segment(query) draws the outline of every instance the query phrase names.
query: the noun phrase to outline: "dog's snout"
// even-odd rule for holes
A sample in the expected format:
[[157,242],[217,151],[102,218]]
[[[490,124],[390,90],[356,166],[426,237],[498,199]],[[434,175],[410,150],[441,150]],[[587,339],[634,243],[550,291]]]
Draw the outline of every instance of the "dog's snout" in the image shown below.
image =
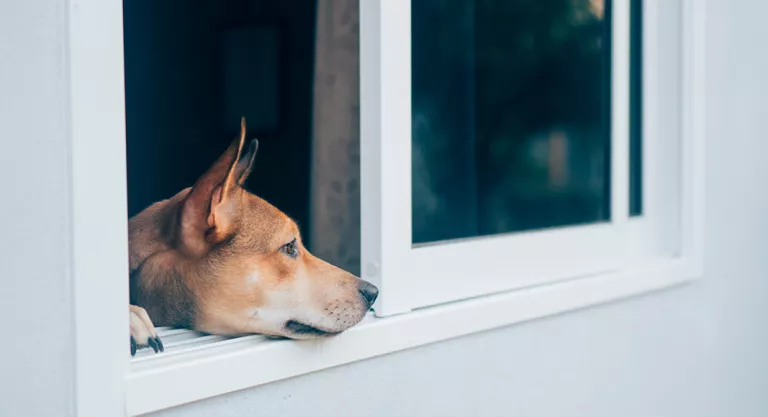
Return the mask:
[[362,281],[359,286],[358,289],[360,293],[367,302],[371,305],[374,303],[378,295],[378,288],[374,285],[368,282]]

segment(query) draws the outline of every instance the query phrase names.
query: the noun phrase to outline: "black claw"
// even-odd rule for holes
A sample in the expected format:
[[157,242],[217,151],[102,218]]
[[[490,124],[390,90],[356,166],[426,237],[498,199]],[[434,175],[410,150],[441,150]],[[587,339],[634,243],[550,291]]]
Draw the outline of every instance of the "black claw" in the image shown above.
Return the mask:
[[158,346],[154,338],[149,338],[147,343],[154,351],[156,354],[158,351]]
[[164,345],[158,335],[155,339],[156,342],[160,352],[164,352]]
[[131,336],[130,339],[131,352],[131,356],[135,356],[137,348],[135,340],[133,336]]

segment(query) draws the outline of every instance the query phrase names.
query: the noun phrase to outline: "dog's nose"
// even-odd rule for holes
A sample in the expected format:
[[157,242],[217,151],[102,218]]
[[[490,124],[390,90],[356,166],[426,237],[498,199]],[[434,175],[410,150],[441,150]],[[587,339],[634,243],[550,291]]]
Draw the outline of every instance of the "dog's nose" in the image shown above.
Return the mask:
[[359,291],[362,296],[368,301],[369,305],[372,305],[375,301],[378,295],[378,288],[374,285],[364,281],[359,285]]

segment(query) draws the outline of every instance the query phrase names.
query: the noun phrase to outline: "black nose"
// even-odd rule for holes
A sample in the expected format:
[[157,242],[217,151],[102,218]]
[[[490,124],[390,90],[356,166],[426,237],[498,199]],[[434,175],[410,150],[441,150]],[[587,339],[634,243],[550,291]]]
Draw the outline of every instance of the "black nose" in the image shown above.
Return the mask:
[[369,305],[372,305],[375,301],[378,295],[378,288],[374,285],[364,281],[359,285],[359,291],[362,296],[368,301]]

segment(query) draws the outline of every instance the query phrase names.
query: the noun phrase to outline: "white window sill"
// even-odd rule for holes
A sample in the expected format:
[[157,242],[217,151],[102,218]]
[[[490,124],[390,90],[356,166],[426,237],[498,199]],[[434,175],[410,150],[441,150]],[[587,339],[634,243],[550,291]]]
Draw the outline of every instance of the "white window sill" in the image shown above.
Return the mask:
[[[701,274],[700,265],[687,259],[666,259],[649,263],[640,267],[483,297],[419,310],[397,316],[382,318],[369,317],[357,326],[335,337],[309,341],[272,340],[259,336],[249,336],[231,339],[209,336],[186,340],[175,347],[171,344],[164,354],[139,354],[131,363],[126,382],[126,399],[127,415],[134,416],[343,364],[456,337],[590,306],[669,287],[689,281]],[[195,337],[193,332],[183,335],[177,333],[175,338]]]

